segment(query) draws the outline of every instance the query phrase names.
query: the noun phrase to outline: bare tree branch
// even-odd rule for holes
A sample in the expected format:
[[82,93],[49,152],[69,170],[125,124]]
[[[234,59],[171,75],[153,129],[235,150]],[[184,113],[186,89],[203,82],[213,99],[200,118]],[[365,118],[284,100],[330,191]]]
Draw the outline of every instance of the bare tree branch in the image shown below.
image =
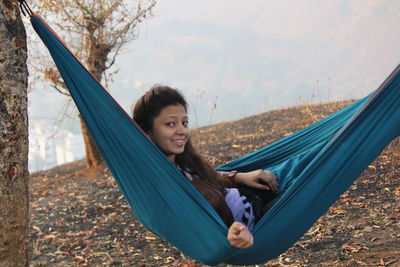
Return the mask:
[[67,93],[64,91],[58,88],[56,85],[52,84],[51,87],[52,87],[57,91],[62,94],[66,96],[70,97],[72,96],[68,93]]
[[[133,0],[118,0],[111,1],[101,0],[75,0],[71,1],[59,0],[38,0],[36,4],[41,5],[40,10],[46,10],[54,16],[47,16],[57,20],[48,24],[56,25],[55,31],[57,31],[64,40],[87,67],[90,72],[99,80],[106,74],[106,70],[115,64],[116,59],[123,46],[136,38],[136,33],[137,27],[143,20],[151,15],[151,10],[156,5],[156,0],[134,0],[136,4],[133,8],[127,1]],[[39,63],[41,70],[45,75],[45,80],[51,82],[53,88],[58,92],[66,96],[70,95],[61,79],[59,72],[53,67],[47,67],[54,65]],[[88,158],[98,154],[93,147],[92,142],[86,137],[84,137],[88,162],[93,162],[93,158],[89,159]],[[82,133],[87,132],[85,124],[82,120]],[[107,76],[105,81],[108,83]]]
[[92,16],[93,14],[91,13],[95,10],[93,9],[94,8],[90,9],[81,4],[79,0],[74,0],[75,3],[77,7],[79,7],[80,10],[86,12],[86,14]]
[[112,15],[115,10],[121,5],[122,1],[118,0],[115,0],[113,4],[114,5],[111,5],[108,9],[101,13],[100,17],[104,19],[107,18]]

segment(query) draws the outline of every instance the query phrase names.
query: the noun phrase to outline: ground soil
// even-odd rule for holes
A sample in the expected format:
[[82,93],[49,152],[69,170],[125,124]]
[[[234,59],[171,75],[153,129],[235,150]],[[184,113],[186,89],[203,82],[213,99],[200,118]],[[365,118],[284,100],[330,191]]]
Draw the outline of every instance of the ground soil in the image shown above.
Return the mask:
[[[198,266],[203,265],[183,255],[175,248],[146,230],[134,216],[107,168],[85,170],[85,161],[81,160],[44,171],[32,173],[30,183],[31,199],[30,210],[31,218],[30,231],[31,261],[30,266]],[[325,215],[321,217],[299,241],[277,258],[258,266],[400,266],[400,139],[398,138],[375,160],[329,210]],[[227,122],[194,130],[194,140],[200,150],[211,163],[216,166],[258,149],[294,132],[349,104],[351,101],[337,103],[330,103],[318,105],[307,105],[274,111],[246,118],[233,122]]]

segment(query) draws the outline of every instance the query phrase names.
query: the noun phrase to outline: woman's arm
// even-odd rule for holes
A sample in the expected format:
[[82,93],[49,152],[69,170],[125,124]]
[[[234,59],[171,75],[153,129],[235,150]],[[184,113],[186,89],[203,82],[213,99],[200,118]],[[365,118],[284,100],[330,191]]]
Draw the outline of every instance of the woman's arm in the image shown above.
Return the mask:
[[255,171],[247,172],[219,172],[220,178],[226,185],[232,185],[229,187],[234,187],[235,183],[241,183],[246,185],[252,187],[264,190],[268,190],[277,191],[280,185],[277,183],[276,176],[271,172],[260,169]]
[[238,248],[244,249],[245,248],[251,247],[253,244],[253,236],[246,226],[238,222],[234,222],[230,227],[228,231],[227,238],[231,244],[232,245]]

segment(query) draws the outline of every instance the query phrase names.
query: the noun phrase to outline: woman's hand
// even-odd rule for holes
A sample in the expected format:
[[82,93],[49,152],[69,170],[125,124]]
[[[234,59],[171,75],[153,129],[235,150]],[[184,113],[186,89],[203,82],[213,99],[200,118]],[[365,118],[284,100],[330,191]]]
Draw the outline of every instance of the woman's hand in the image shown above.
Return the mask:
[[234,222],[229,228],[227,238],[231,244],[232,245],[238,248],[247,248],[253,245],[253,236],[246,226],[238,222]]
[[277,191],[279,187],[279,185],[276,180],[276,176],[271,172],[260,169],[260,170],[242,173],[237,173],[235,176],[235,182],[238,183],[242,183],[248,186],[264,190],[268,190]]

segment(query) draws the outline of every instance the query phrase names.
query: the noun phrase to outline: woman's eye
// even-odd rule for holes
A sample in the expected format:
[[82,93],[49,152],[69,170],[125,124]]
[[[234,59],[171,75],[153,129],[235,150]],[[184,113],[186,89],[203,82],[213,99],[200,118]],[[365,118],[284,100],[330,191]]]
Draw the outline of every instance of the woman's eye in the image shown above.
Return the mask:
[[189,121],[185,121],[183,123],[182,121],[182,125],[185,127],[188,127],[189,125]]
[[167,121],[166,126],[171,126],[171,127],[175,125],[175,123],[173,122],[168,122]]

